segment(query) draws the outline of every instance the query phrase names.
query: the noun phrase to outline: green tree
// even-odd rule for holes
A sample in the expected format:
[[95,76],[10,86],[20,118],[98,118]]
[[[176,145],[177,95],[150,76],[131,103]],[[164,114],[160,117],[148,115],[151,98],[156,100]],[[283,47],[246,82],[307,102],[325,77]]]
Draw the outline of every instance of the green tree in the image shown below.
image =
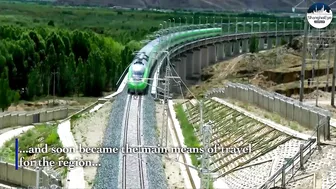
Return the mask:
[[69,56],[69,55],[71,52],[71,44],[70,40],[68,36],[70,34],[66,33],[63,33],[62,38],[63,43],[64,41],[65,49],[65,55],[68,56]]
[[[0,54],[0,73],[4,73],[3,72],[6,66],[6,58]],[[1,50],[0,52],[1,54]]]
[[75,86],[75,79],[74,77],[76,73],[76,66],[75,57],[73,53],[71,53],[68,58],[67,61],[67,69],[69,78],[67,82],[68,82],[68,86],[70,90],[70,94],[73,94]]
[[113,58],[112,52],[110,51],[108,51],[103,54],[105,66],[107,77],[106,75],[106,80],[105,87],[107,88],[111,88],[111,84],[112,80],[113,72],[115,69],[116,62],[115,61]]
[[80,56],[84,62],[85,61],[86,61],[88,57],[90,50],[89,35],[84,33],[84,32],[79,31],[75,31],[73,34],[72,43],[72,52],[74,53],[76,61]]
[[283,38],[281,38],[281,45],[283,45],[287,44],[287,41]]
[[96,51],[91,52],[88,58],[88,61],[86,65],[85,74],[85,87],[84,94],[88,96],[101,96],[105,86],[106,82],[106,70],[104,62],[104,60],[100,51],[96,50]]
[[70,95],[73,93],[74,89],[74,82],[75,64],[74,55],[72,54],[67,58],[66,59],[63,55],[60,57],[64,57],[65,58],[64,60],[60,62],[59,82],[58,89],[58,95],[61,96],[65,96]]
[[250,53],[254,53],[258,52],[258,41],[256,36],[252,36],[250,39],[250,44],[249,49]]
[[7,76],[7,74],[5,74],[6,70],[1,74],[0,81],[0,107],[2,111],[4,111],[10,106],[12,101],[13,93],[9,86],[9,82]]
[[32,99],[36,96],[39,96],[41,93],[41,83],[40,76],[38,70],[39,69],[32,69],[28,76],[28,87],[27,85],[28,91],[28,95],[30,99]]
[[16,107],[16,111],[17,110],[17,106],[19,102],[20,98],[20,95],[18,91],[16,91],[13,96],[13,103]]
[[[25,93],[21,94],[20,99],[29,100],[35,96],[48,95],[53,91],[53,76],[52,72],[58,72],[56,75],[56,87],[58,95],[65,96],[75,93],[78,95],[83,94],[87,96],[100,96],[105,89],[113,89],[115,84],[124,70],[129,64],[133,58],[132,52],[142,48],[138,40],[142,39],[150,30],[155,30],[158,28],[154,27],[147,29],[142,28],[130,29],[129,33],[125,29],[127,28],[126,23],[123,24],[125,28],[118,31],[98,28],[98,30],[102,30],[105,36],[92,32],[89,27],[87,31],[72,31],[61,28],[56,29],[48,27],[34,27],[26,28],[14,26],[0,26],[0,74],[6,71],[6,77],[2,77],[2,88],[4,88],[5,79],[9,84],[9,91],[14,91],[27,89]],[[16,93],[12,93],[9,101],[13,101]],[[2,94],[6,93],[7,89],[2,89]]]
[[48,22],[48,26],[50,26],[54,27],[55,25],[53,20],[51,20]]
[[81,58],[79,58],[78,63],[76,68],[75,81],[75,86],[77,95],[78,97],[81,92],[84,92],[85,81],[85,77],[84,75],[85,73],[84,66],[83,62]]

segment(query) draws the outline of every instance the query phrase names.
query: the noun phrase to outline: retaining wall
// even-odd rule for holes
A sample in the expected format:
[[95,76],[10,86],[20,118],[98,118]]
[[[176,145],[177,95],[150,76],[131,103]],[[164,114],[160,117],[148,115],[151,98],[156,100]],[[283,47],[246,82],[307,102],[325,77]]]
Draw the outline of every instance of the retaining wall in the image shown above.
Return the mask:
[[39,184],[40,187],[44,187],[43,186],[48,188],[53,184],[60,186],[61,186],[61,181],[43,171],[34,170],[29,168],[25,168],[19,167],[19,169],[15,171],[15,165],[13,164],[8,163],[0,161],[0,181],[2,181],[10,183],[21,186],[22,187],[29,187],[36,188],[38,184],[37,182],[41,182]]
[[41,110],[28,112],[8,112],[0,113],[0,129],[7,128],[7,127],[20,126],[32,125],[34,123],[38,123],[50,121],[63,119],[67,117],[69,113],[69,109],[65,107],[61,108],[57,108]]
[[[270,112],[276,113],[289,120],[298,122],[298,123],[307,128],[315,131],[318,125],[323,125],[323,127],[319,129],[320,133],[324,135],[324,139],[330,139],[330,120],[331,114],[329,111],[316,107],[305,104],[301,102],[277,93],[272,93],[261,89],[252,85],[248,85],[237,83],[228,83],[225,88],[219,89],[213,89],[206,94],[207,99],[209,97],[230,98],[253,104]],[[327,122],[327,124],[323,123]]]

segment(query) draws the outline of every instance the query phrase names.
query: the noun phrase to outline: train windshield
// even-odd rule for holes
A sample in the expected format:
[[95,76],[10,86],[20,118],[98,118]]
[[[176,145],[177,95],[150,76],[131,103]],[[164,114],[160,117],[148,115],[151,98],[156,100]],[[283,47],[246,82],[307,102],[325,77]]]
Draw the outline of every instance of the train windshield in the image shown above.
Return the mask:
[[135,79],[141,79],[143,77],[145,70],[145,68],[143,64],[134,64],[132,67],[132,77]]

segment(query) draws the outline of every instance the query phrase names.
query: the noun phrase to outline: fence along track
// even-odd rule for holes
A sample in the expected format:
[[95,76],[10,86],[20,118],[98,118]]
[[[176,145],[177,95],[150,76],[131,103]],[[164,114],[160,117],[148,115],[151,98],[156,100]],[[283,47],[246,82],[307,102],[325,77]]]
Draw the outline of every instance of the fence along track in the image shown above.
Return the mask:
[[[142,112],[141,111],[141,104],[142,96],[128,95],[126,107],[126,114],[124,122],[124,133],[123,146],[129,145],[131,147],[137,146],[141,146],[141,116]],[[144,183],[143,162],[141,153],[135,154],[129,154],[125,151],[123,155],[122,162],[122,189],[131,188],[141,188],[141,189],[145,188]],[[138,168],[138,172],[136,172],[136,168]],[[136,116],[132,115],[136,113]]]

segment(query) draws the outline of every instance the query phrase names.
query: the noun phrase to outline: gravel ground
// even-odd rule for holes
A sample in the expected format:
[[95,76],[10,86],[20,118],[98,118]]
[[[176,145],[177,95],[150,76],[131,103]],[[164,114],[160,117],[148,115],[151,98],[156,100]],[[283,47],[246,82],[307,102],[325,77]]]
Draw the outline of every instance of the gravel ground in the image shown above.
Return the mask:
[[[128,188],[140,188],[140,182],[139,163],[138,154],[127,154],[126,157],[126,179],[125,177],[127,189]],[[129,113],[128,125],[127,130],[127,144],[131,147],[137,146],[138,144],[138,139],[137,141],[138,133],[138,126],[137,122],[138,116],[138,111],[140,107],[138,107],[138,99],[131,99],[131,103]]]
[[[121,147],[122,128],[123,122],[125,104],[127,99],[127,87],[121,94],[120,93],[113,103],[108,126],[106,129],[102,147]],[[119,180],[118,177],[121,169],[120,164],[119,154],[100,154],[100,161],[101,167],[97,168],[97,173],[93,188],[102,189],[111,189],[118,188],[118,184]],[[142,118],[143,122],[144,146],[153,146],[158,144],[156,129],[155,104],[154,99],[150,95],[146,95],[143,102],[143,113]],[[165,178],[165,174],[163,168],[162,157],[159,155],[150,154],[144,155],[145,163],[146,161],[145,169],[148,180],[148,188],[163,189],[167,189],[167,182]]]
[[[159,142],[157,138],[156,127],[156,108],[155,110],[156,105],[153,98],[149,95],[146,95],[144,99],[143,106],[143,113],[144,145],[147,146],[153,146],[159,144]],[[153,154],[147,154],[149,155],[144,155],[146,158],[146,163],[147,175],[149,179],[149,188],[161,189],[165,189],[168,188],[164,170],[163,167],[162,157],[161,155]]]
[[[163,162],[165,166],[164,170],[167,178],[168,186],[170,188],[178,189],[182,189],[185,188],[184,179],[182,175],[181,174],[180,164],[174,161],[163,158]],[[161,137],[162,128],[162,124],[163,118],[162,114],[163,110],[163,106],[161,101],[159,105],[157,102],[156,111],[156,115],[157,123],[160,135]],[[175,134],[170,132],[170,130],[168,130],[168,138],[167,143],[169,148],[173,147],[177,147],[175,146],[174,146],[172,137],[175,137]],[[174,159],[179,159],[180,162],[182,162],[181,159],[182,159],[181,154],[177,154],[169,153],[170,154],[166,154],[169,158]],[[169,119],[170,124],[173,124],[171,119]]]
[[[81,144],[84,147],[97,147],[101,146],[104,133],[109,121],[109,117],[111,110],[112,105],[109,101],[108,103],[104,105],[101,109],[96,112],[89,114],[87,114],[79,119],[74,121],[72,124],[74,136],[77,144]],[[84,167],[84,173],[86,184],[86,188],[92,187],[93,182],[97,171],[97,167]],[[99,154],[81,154],[84,160],[92,160],[94,163],[98,163],[99,159]]]
[[[127,97],[127,87],[125,87],[125,90],[117,96],[112,106],[112,113],[111,111],[108,127],[106,128],[102,147],[116,147],[120,148],[121,144],[120,144],[122,133],[122,127],[124,114],[124,110]],[[100,154],[100,161],[101,167],[98,168],[94,186],[93,188],[102,189],[113,189],[118,188],[118,177],[120,168],[119,167],[119,154]]]

